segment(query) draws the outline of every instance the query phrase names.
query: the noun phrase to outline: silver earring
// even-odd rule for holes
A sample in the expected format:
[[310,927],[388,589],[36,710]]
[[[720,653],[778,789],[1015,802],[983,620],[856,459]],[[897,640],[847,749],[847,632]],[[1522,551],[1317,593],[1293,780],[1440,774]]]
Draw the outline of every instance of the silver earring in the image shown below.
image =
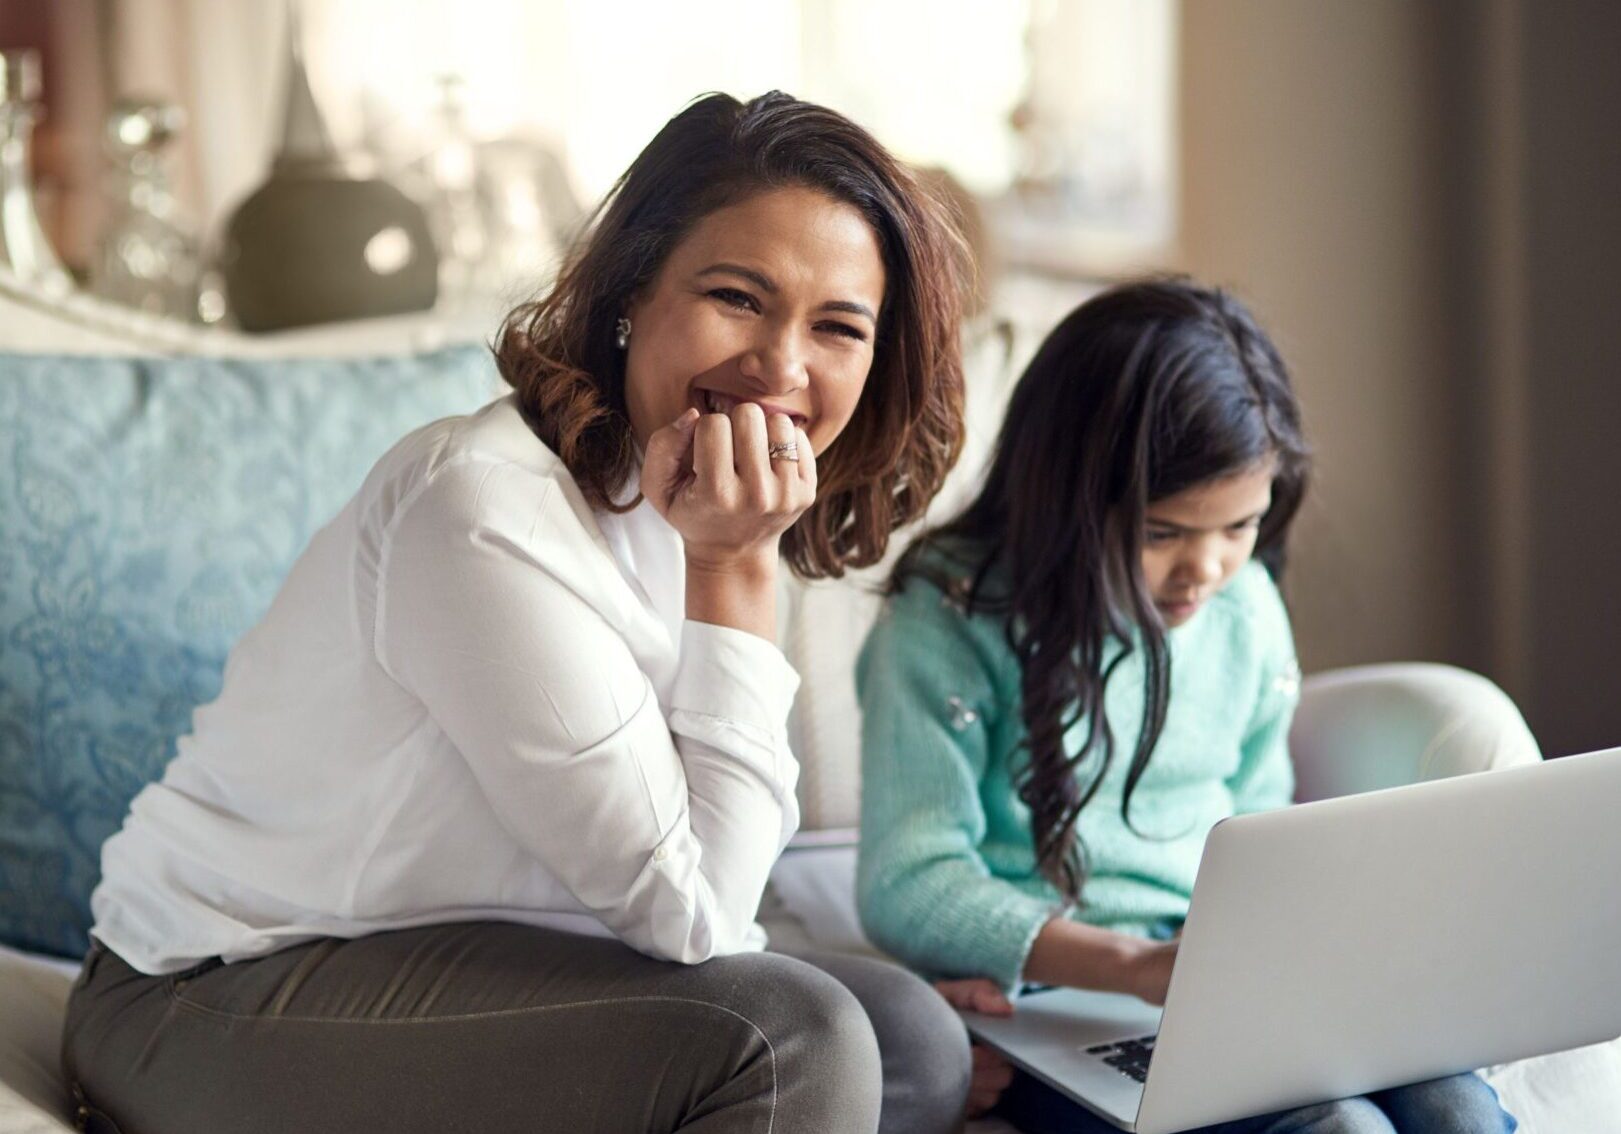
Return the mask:
[[623,350],[627,349],[632,327],[628,317],[620,317],[615,324],[616,335],[615,340],[618,349]]

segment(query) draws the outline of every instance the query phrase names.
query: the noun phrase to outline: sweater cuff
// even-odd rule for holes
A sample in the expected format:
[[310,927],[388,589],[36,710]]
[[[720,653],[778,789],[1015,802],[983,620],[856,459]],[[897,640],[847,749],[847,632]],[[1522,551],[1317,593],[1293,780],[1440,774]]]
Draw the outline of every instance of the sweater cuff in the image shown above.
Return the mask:
[[671,693],[670,712],[683,711],[726,721],[778,743],[785,741],[787,717],[801,679],[776,645],[746,631],[688,619],[682,624],[679,668]]
[[1047,922],[1062,914],[1061,908],[1049,902],[1022,894],[1013,894],[1001,902],[978,907],[969,912],[961,928],[964,944],[971,942],[977,973],[995,981],[1007,992],[1015,992],[1024,981],[1023,973],[1036,938]]
[[1048,921],[1062,916],[1062,908],[1034,900],[1021,902],[1002,919],[1002,926],[995,942],[990,975],[1009,993],[1015,993],[1024,982],[1024,967],[1029,961],[1029,951],[1036,947],[1036,939]]

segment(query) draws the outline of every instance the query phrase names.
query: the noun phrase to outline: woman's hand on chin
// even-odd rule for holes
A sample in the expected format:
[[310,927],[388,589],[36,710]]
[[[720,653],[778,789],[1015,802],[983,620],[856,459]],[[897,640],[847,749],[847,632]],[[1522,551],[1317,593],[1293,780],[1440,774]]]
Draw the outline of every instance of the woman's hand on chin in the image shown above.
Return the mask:
[[774,639],[778,542],[783,532],[814,502],[816,485],[815,457],[805,433],[783,414],[766,415],[757,404],[743,403],[727,414],[700,414],[693,408],[649,438],[641,476],[641,491],[684,540],[687,619],[743,630],[770,641]]
[[778,539],[815,500],[816,480],[815,457],[805,433],[784,414],[767,415],[754,403],[740,403],[728,414],[701,414],[694,408],[650,436],[641,474],[641,491],[682,537],[688,566],[712,573],[774,571]]

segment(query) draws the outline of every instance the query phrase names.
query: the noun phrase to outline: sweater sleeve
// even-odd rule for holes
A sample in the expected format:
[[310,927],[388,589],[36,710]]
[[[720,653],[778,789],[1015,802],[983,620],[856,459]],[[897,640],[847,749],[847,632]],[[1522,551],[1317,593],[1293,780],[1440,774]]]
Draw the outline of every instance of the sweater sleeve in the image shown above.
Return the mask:
[[892,598],[863,648],[856,673],[862,712],[863,799],[857,897],[863,924],[873,942],[914,968],[934,976],[985,976],[1009,988],[1017,986],[1036,934],[1058,909],[993,876],[979,851],[987,829],[979,788],[990,758],[991,725],[1002,711],[985,643],[975,640],[966,617],[930,584],[915,578],[901,595]]
[[1271,578],[1258,563],[1247,567],[1246,604],[1253,645],[1260,652],[1259,681],[1254,710],[1243,740],[1239,770],[1227,781],[1237,815],[1283,807],[1292,801],[1294,788],[1293,766],[1288,747],[1288,735],[1299,696],[1301,678],[1288,617],[1282,598]]
[[467,463],[440,471],[394,522],[379,572],[376,654],[390,676],[417,697],[469,766],[502,826],[596,918],[630,946],[657,958],[689,963],[750,948],[754,919],[771,865],[798,821],[794,790],[798,769],[785,741],[786,716],[799,679],[774,645],[740,631],[688,621],[682,629],[678,667],[667,709],[623,637],[577,577],[590,547],[551,488],[510,465]]

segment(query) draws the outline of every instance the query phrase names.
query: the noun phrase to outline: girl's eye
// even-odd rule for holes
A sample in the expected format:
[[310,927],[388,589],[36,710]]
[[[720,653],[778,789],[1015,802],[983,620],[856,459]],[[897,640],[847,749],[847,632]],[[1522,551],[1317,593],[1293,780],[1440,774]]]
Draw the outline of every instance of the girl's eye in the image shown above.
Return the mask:
[[830,321],[818,325],[819,329],[828,331],[838,336],[847,338],[856,342],[863,342],[867,341],[867,335],[858,327],[837,321]]
[[1146,542],[1150,545],[1162,545],[1173,541],[1177,536],[1177,532],[1162,530],[1151,530],[1146,532]]
[[1260,525],[1260,517],[1254,517],[1229,526],[1229,531],[1236,533],[1241,533],[1257,529]]
[[741,290],[730,288],[718,288],[708,291],[708,295],[728,306],[738,310],[757,311],[758,306],[753,296]]

